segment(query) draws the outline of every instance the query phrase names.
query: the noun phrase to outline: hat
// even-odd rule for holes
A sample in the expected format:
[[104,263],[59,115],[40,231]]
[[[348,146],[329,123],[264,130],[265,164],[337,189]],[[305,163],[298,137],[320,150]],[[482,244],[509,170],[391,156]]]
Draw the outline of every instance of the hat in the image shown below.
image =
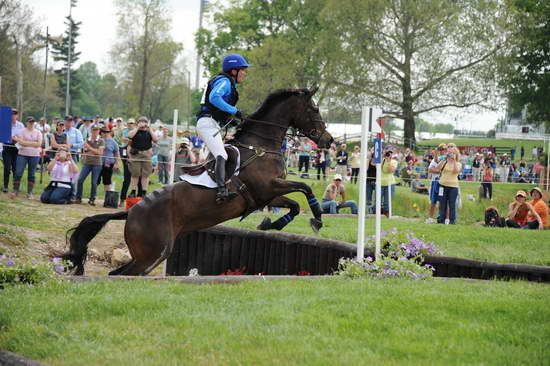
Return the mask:
[[26,123],[30,123],[30,122],[34,123],[35,121],[34,117],[29,117],[26,119]]
[[93,130],[97,130],[95,129],[99,130],[100,128],[101,127],[97,124],[94,124],[89,127]]
[[135,123],[135,120],[133,118],[129,118],[127,121],[128,125],[130,123]]
[[335,180],[339,180],[342,181],[342,175],[340,174],[335,174],[333,179]]
[[100,115],[95,115],[95,118],[100,118]]
[[16,108],[12,108],[12,114],[18,114],[18,110]]
[[530,195],[534,194],[533,193],[533,191],[537,191],[541,196],[542,198],[543,193],[541,189],[539,187],[535,187],[530,190]]
[[442,143],[438,145],[438,150],[441,149],[446,149],[447,147],[448,146],[444,143]]
[[527,196],[526,192],[522,190],[518,190],[515,196],[517,197],[518,196],[527,197]]
[[190,145],[190,140],[188,138],[184,137],[180,139],[177,139],[177,143],[181,144],[185,144]]
[[84,116],[83,121],[92,121],[92,118],[90,117],[85,117]]
[[141,116],[138,120],[138,122],[142,122],[143,121],[148,123],[149,121],[147,117],[143,116]]
[[119,117],[115,120],[118,121],[123,121],[122,117]]
[[385,153],[391,152],[392,153],[394,152],[393,148],[389,146],[385,149]]
[[67,121],[71,120],[72,122],[73,118],[73,117],[69,115],[68,115],[66,116],[65,116],[64,120]]
[[104,126],[106,127],[102,127],[100,130],[100,133],[110,133],[111,131],[108,127]]

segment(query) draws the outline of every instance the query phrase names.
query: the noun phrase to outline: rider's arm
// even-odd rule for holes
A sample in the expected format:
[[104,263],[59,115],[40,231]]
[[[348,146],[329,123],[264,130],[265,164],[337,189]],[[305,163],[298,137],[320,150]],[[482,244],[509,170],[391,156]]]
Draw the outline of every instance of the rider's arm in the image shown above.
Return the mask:
[[237,108],[227,103],[222,97],[231,94],[231,85],[230,80],[225,77],[223,77],[215,81],[209,96],[209,102],[221,110],[228,113],[233,114],[237,113]]

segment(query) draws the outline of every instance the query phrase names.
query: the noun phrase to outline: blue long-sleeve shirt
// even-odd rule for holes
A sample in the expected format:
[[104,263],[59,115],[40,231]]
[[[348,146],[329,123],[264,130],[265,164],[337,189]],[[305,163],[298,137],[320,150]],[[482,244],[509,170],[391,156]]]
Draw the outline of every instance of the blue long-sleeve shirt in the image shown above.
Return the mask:
[[82,135],[80,131],[74,127],[70,127],[72,128],[65,130],[65,135],[66,133],[69,138],[69,142],[71,145],[70,151],[73,152],[77,152],[83,147],[84,143]]
[[214,82],[212,89],[209,96],[209,102],[221,110],[228,113],[233,114],[237,113],[237,108],[227,103],[227,99],[228,99],[231,93],[231,85],[230,81],[226,77],[222,77]]

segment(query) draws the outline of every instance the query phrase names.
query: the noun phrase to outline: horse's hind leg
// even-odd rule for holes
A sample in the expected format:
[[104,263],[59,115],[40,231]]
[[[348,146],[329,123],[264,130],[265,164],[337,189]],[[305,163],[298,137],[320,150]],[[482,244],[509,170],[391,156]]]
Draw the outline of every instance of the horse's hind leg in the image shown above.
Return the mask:
[[109,271],[109,275],[124,275],[127,270],[133,265],[135,261],[132,259],[131,261],[114,270],[110,272]]
[[273,229],[280,230],[284,228],[287,224],[293,221],[294,217],[298,215],[300,207],[298,203],[293,200],[283,196],[279,196],[272,200],[269,204],[269,206],[286,208],[290,208],[290,212],[281,217],[277,220],[275,222],[271,222],[270,218],[266,217],[264,219],[257,227],[260,230],[269,230]]

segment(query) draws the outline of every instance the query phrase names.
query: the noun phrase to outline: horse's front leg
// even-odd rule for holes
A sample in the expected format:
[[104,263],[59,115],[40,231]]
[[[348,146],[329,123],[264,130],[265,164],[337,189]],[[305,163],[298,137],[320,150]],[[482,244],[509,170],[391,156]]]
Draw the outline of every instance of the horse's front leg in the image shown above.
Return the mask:
[[294,220],[295,216],[299,215],[299,211],[300,207],[297,202],[289,198],[283,196],[279,196],[272,200],[269,204],[269,206],[277,207],[286,208],[290,209],[289,213],[285,214],[274,222],[271,222],[271,219],[269,217],[265,217],[263,221],[257,226],[257,229],[262,230],[269,230],[273,229],[280,230],[284,228],[289,223]]
[[298,192],[303,193],[306,197],[308,201],[308,204],[315,218],[310,219],[310,224],[313,230],[316,232],[323,226],[322,221],[322,211],[321,207],[319,203],[313,194],[312,190],[307,184],[300,182],[289,181],[278,178],[272,180],[273,188],[277,196],[281,196],[285,195],[289,193]]

